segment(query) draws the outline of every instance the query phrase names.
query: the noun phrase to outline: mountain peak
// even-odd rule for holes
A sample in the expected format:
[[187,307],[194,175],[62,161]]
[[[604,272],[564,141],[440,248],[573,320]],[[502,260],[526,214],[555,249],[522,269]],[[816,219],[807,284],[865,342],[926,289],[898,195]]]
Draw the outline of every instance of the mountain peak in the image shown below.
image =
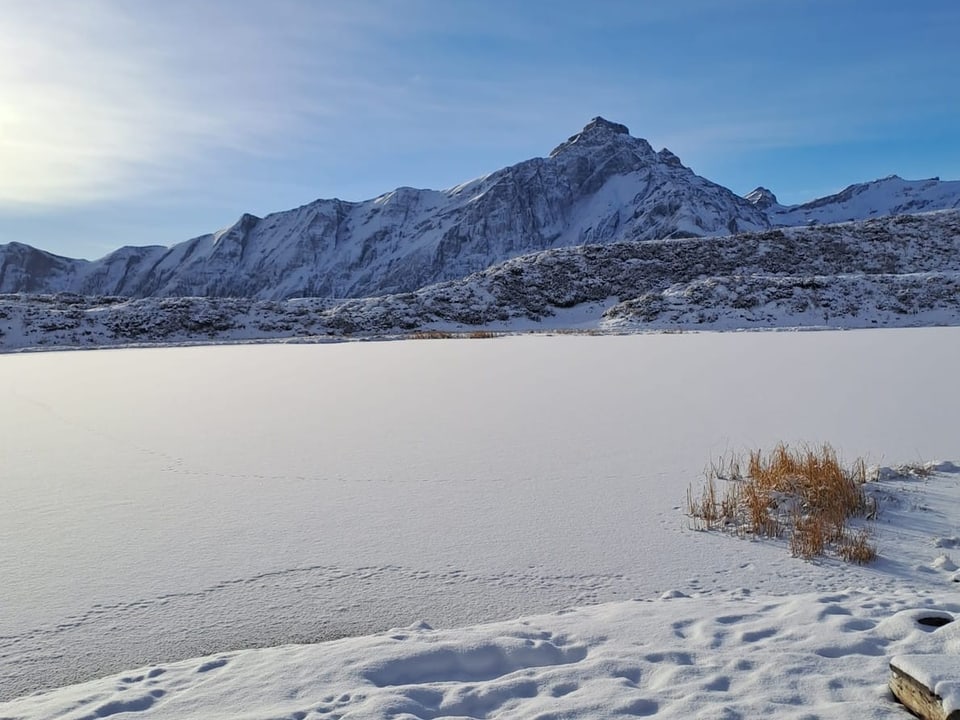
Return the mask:
[[744,196],[745,199],[759,209],[764,210],[774,205],[778,204],[778,200],[772,191],[762,186],[759,186],[752,191]]
[[676,167],[683,167],[679,157],[666,148],[662,148],[657,155],[662,163]]
[[599,116],[593,118],[590,122],[585,125],[580,134],[584,134],[599,131],[605,132],[609,131],[615,134],[625,134],[629,135],[629,131],[628,127],[622,124],[609,121]]
[[598,115],[585,125],[582,130],[570,137],[558,146],[550,154],[551,158],[564,150],[573,146],[593,146],[604,145],[616,140],[619,136],[623,136],[637,143],[648,144],[645,140],[630,137],[628,126],[612,122]]

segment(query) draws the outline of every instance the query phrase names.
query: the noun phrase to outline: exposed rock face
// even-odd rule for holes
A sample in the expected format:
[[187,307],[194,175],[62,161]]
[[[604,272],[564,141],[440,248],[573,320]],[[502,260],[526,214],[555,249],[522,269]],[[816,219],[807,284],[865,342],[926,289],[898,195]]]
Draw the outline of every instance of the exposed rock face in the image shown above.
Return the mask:
[[745,196],[745,199],[759,209],[764,211],[773,206],[778,205],[777,197],[771,191],[764,187],[759,186]]
[[550,154],[550,158],[555,156],[575,145],[581,148],[590,145],[602,145],[613,141],[616,135],[629,135],[629,130],[625,125],[611,122],[599,116],[593,119],[580,131],[558,146]]
[[87,265],[86,261],[74,260],[54,255],[21,243],[10,243],[0,247],[0,288],[7,288],[21,292],[48,292],[53,288],[68,287],[74,281],[79,270]]

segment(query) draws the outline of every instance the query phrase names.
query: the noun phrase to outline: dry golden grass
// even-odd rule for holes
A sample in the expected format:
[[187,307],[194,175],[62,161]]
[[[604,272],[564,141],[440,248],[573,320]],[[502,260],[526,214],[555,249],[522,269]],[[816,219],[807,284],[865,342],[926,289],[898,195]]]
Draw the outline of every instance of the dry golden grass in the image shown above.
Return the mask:
[[692,487],[687,488],[687,505],[688,515],[694,519],[696,529],[707,530],[714,529],[718,524],[720,516],[720,505],[717,500],[716,483],[712,477],[708,477],[699,497],[695,496]]
[[[739,534],[751,534],[757,537],[778,537],[789,532],[789,548],[793,555],[808,559],[823,555],[830,549],[851,562],[867,563],[876,556],[865,532],[851,537],[847,533],[848,519],[860,516],[876,518],[876,504],[869,501],[863,487],[867,479],[866,463],[860,458],[846,469],[830,444],[793,449],[780,443],[770,452],[752,451],[744,458],[733,455],[712,465],[707,473],[707,483],[699,499],[689,488],[687,511],[699,529],[713,529],[720,524],[733,525]],[[728,481],[726,492],[720,494],[716,487],[716,480]]]
[[776,515],[771,512],[771,499],[769,493],[756,483],[746,482],[743,486],[741,494],[744,500],[746,514],[744,526],[745,531],[759,537],[780,537],[783,532],[783,526]]
[[869,533],[864,529],[863,529],[852,535],[845,535],[837,545],[837,553],[846,561],[862,565],[868,564],[876,558],[877,554],[876,549],[870,542],[870,538]]
[[736,526],[740,510],[740,500],[737,488],[729,488],[721,497],[718,493],[715,478],[709,477],[698,498],[694,493],[692,487],[688,487],[687,494],[687,515],[694,519],[694,528],[700,530],[710,530],[727,526]]
[[538,330],[538,334],[559,335],[574,335],[595,336],[599,336],[607,334],[605,331],[599,328],[556,328],[539,332]]
[[790,552],[794,556],[809,559],[823,555],[827,545],[827,530],[824,523],[817,517],[812,515],[797,516],[792,527],[789,543]]
[[497,332],[488,330],[474,330],[469,333],[468,337],[472,339],[489,339],[498,337],[499,334]]
[[411,334],[410,338],[419,340],[442,339],[449,339],[454,337],[453,333],[437,330],[426,330],[420,331]]

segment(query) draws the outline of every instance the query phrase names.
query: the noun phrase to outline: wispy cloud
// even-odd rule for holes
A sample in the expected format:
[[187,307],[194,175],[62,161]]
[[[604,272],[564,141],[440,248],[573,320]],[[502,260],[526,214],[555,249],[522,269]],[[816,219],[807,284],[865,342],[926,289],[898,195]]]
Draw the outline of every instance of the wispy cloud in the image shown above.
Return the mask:
[[[209,186],[261,182],[247,194],[283,208],[292,193],[374,193],[396,184],[451,184],[535,153],[544,153],[595,114],[605,114],[697,166],[749,150],[826,145],[880,135],[926,113],[955,117],[956,95],[942,90],[945,82],[912,82],[918,64],[873,39],[906,25],[899,3],[877,0],[869,14],[849,9],[838,15],[828,0],[772,5],[761,0],[682,0],[662,5],[610,0],[585,13],[583,3],[540,0],[518,3],[507,0],[232,0],[137,2],[119,0],[0,0],[0,210],[89,204],[162,190],[179,200]],[[913,48],[942,48],[922,66],[947,77],[956,52],[937,29],[955,25],[956,11],[943,9],[941,21],[911,40]],[[268,192],[285,182],[291,191],[281,198]]]
[[0,205],[29,207],[88,202],[100,198],[144,192],[182,176],[185,167],[203,166],[218,149],[266,154],[335,107],[337,92],[324,98],[317,85],[343,83],[351,52],[359,51],[365,24],[378,22],[376,16],[325,5],[290,2],[127,3],[104,0],[52,0],[42,3],[6,0],[0,34]]
[[[573,15],[545,14],[546,7],[504,5],[497,14],[485,2],[431,3],[423,0],[313,3],[300,0],[130,3],[119,0],[2,0],[0,37],[0,207],[10,210],[83,204],[170,188],[198,175],[216,176],[216,164],[231,156],[334,155],[349,134],[359,156],[411,144],[458,143],[457,133],[468,133],[479,146],[501,144],[505,153],[514,152],[502,133],[523,127],[528,137],[536,134],[541,117],[563,127],[548,128],[540,142],[572,132],[595,111],[598,82],[575,69],[578,59],[564,61],[556,52],[580,28]],[[620,16],[647,25],[661,14],[637,14],[624,2]]]

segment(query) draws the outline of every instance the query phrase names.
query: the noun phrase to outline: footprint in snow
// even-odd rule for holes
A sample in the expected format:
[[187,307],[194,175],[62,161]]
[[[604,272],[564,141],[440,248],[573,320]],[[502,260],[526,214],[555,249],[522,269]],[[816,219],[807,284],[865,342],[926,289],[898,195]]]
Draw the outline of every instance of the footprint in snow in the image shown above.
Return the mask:
[[220,657],[206,662],[199,666],[196,671],[198,673],[206,673],[225,666],[228,664],[228,659],[224,657]]
[[100,706],[95,709],[93,715],[83,717],[79,720],[94,720],[120,714],[139,712],[145,712],[151,708],[157,700],[164,696],[165,691],[157,689],[140,696],[111,701]]

